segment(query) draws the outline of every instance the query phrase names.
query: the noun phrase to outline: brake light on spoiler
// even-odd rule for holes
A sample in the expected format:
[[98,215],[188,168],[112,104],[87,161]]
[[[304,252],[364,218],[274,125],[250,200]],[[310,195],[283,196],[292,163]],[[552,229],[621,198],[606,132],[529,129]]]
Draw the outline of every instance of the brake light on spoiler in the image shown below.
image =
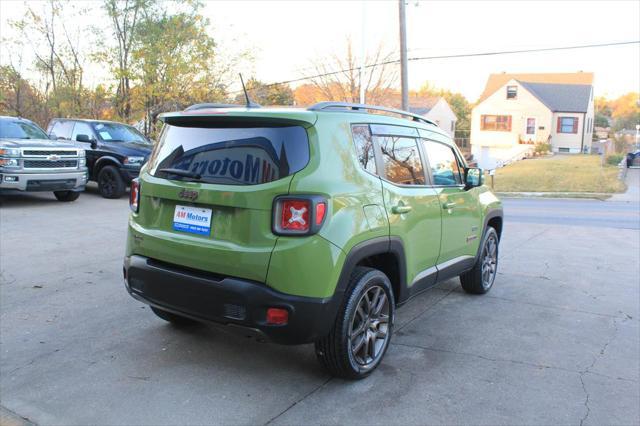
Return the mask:
[[277,197],[274,201],[272,231],[277,235],[298,235],[302,236],[311,235],[317,233],[322,226],[327,213],[327,202],[325,198],[316,195],[308,196],[300,195],[302,196],[283,196]]

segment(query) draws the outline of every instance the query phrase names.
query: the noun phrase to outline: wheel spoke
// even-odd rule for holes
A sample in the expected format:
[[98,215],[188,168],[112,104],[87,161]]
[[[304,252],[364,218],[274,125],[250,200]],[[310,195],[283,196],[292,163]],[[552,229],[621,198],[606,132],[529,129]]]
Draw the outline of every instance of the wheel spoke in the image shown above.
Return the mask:
[[374,311],[374,315],[379,316],[382,311],[387,300],[385,292],[381,292],[376,303]]
[[376,339],[375,334],[371,334],[368,339],[368,353],[367,355],[373,360],[375,359],[376,351],[376,347],[375,342],[376,344]]
[[382,324],[387,324],[389,321],[389,316],[384,314],[381,314],[378,318],[379,323]]
[[358,353],[362,348],[365,343],[366,337],[363,333],[356,342],[352,346],[352,353],[355,355],[359,354]]
[[359,326],[355,329],[351,331],[349,338],[355,337],[359,335],[364,331],[366,327],[366,323],[365,321],[361,321]]

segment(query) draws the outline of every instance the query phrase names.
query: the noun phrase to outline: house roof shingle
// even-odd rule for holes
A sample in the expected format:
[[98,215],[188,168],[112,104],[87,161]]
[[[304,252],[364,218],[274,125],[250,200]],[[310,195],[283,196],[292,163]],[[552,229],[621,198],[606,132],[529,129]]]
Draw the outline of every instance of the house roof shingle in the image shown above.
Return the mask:
[[553,112],[586,112],[588,108],[591,94],[591,85],[575,84],[563,84],[535,83],[522,81],[518,81],[520,84],[535,96]]
[[510,74],[506,73],[490,74],[484,90],[479,99],[478,103],[482,102],[500,88],[513,79],[521,82],[536,83],[565,84],[593,85],[594,74],[590,72],[578,72],[576,73],[522,73]]

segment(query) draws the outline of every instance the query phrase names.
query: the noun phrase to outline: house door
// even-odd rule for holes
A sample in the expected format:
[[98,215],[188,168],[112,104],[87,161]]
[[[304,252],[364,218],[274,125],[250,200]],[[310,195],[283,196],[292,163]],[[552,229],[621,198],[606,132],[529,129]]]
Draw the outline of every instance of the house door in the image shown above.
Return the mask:
[[535,118],[530,117],[526,119],[526,126],[525,133],[527,142],[529,140],[535,141],[536,139],[536,133],[537,129],[536,124],[536,118]]

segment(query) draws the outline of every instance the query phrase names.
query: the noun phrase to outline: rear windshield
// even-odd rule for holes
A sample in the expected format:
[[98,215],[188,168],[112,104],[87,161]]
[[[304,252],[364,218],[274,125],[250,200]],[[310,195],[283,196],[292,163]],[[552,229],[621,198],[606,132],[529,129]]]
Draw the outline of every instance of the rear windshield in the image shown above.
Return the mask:
[[[172,126],[167,124],[149,160],[149,171],[153,176],[172,179],[221,184],[244,185],[253,185],[277,180],[293,174],[305,167],[309,160],[309,148],[306,130],[301,126],[240,128],[208,128]],[[187,172],[175,174],[175,168]]]

